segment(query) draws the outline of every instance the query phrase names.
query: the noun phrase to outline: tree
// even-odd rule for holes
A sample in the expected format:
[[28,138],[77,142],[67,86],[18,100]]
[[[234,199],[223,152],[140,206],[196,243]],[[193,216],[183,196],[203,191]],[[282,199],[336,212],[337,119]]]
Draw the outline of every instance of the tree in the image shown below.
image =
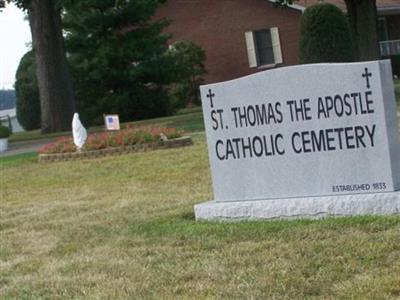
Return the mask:
[[352,34],[354,41],[356,53],[360,61],[375,60],[379,58],[379,51],[377,29],[377,15],[376,0],[345,0]]
[[192,42],[188,41],[175,42],[167,53],[174,62],[176,66],[175,74],[178,75],[177,82],[173,84],[171,93],[178,107],[186,107],[189,103],[199,105],[201,104],[200,97],[199,86],[204,82],[202,77],[206,72],[204,62],[206,58],[206,55],[204,50]]
[[42,133],[46,133],[66,130],[70,130],[72,117],[75,110],[75,106],[72,82],[66,60],[61,24],[61,2],[58,0],[6,0],[9,2],[13,2],[22,9],[27,10],[28,14],[32,37],[32,42],[35,55],[37,75],[41,104],[41,127]]
[[308,7],[304,12],[301,19],[300,51],[299,55],[301,63],[339,62],[347,62],[353,60],[353,52],[352,41],[348,23],[346,18],[342,11],[337,7],[331,4],[326,3],[322,3]]
[[[377,17],[376,0],[344,0],[346,6],[349,19],[350,27],[354,44],[356,58],[361,61],[368,60],[375,60],[379,58],[379,53],[377,31]],[[293,2],[298,0],[276,0],[278,4],[285,6],[289,4],[293,4]]]
[[41,125],[41,121],[40,100],[38,86],[36,76],[35,56],[33,51],[28,51],[22,58],[18,67],[16,74],[15,90],[17,99],[16,103],[17,113],[17,118],[19,122],[25,130],[39,129]]
[[151,18],[161,1],[152,0],[130,1],[100,0],[90,0],[86,1],[77,1],[66,7],[65,15],[63,19],[66,32],[66,44],[72,69],[76,91],[77,103],[84,124],[102,123],[103,113],[119,113],[121,121],[127,121],[162,116],[172,112],[172,107],[167,94],[167,87],[176,77],[173,61],[169,56],[165,55],[166,45],[169,36],[163,35],[162,31],[168,23],[164,21],[156,22],[151,22]]

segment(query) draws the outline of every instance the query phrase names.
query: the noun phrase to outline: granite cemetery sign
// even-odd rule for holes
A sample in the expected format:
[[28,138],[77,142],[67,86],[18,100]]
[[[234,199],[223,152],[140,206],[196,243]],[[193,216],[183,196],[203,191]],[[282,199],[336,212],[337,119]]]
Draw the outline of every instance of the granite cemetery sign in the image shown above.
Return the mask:
[[[321,64],[290,67],[267,71],[230,81],[202,86],[201,91],[215,201],[195,206],[196,218],[213,218],[206,215],[219,207],[224,210],[217,213],[223,217],[253,217],[249,211],[253,210],[251,202],[256,203],[257,209],[274,210],[271,206],[285,207],[284,216],[321,214],[318,208],[312,212],[300,213],[297,208],[291,213],[287,208],[291,205],[306,207],[318,200],[322,204],[325,214],[343,214],[334,210],[325,212],[327,204],[346,206],[346,197],[340,196],[355,194],[349,201],[355,205],[364,198],[364,206],[373,195],[390,195],[390,211],[400,209],[399,193],[394,192],[400,189],[400,149],[393,84],[389,60],[348,64]],[[242,212],[244,200],[246,209],[245,216],[226,213],[238,205]],[[366,209],[358,212],[356,207],[352,213],[381,213],[374,208]],[[267,214],[258,217],[277,217]],[[360,199],[355,196],[365,194]]]

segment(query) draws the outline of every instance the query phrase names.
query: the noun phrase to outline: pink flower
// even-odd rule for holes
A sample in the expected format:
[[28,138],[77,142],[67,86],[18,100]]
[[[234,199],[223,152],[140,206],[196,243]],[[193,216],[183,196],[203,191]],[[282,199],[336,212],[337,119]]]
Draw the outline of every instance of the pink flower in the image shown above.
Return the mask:
[[[155,126],[135,126],[129,125],[126,129],[121,130],[117,132],[106,132],[89,135],[84,146],[84,150],[97,150],[112,147],[122,147],[122,146],[139,144],[155,142],[160,140],[160,134],[164,134],[169,139],[177,138],[182,136],[184,132],[175,128]],[[75,152],[76,148],[71,137],[60,137],[55,142],[44,145],[37,151],[41,154],[66,153],[69,152]]]

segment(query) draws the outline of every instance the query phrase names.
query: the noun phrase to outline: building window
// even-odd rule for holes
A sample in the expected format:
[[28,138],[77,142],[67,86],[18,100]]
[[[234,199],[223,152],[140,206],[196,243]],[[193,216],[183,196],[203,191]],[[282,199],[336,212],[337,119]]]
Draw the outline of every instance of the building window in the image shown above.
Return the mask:
[[272,67],[283,62],[280,44],[279,36],[279,32],[277,27],[273,27],[273,28],[261,30],[245,32],[245,36],[248,54],[249,64],[250,67]]
[[273,64],[275,63],[272,44],[271,34],[270,30],[261,30],[253,32],[253,35],[255,42],[256,49],[257,59],[259,65],[268,65]]

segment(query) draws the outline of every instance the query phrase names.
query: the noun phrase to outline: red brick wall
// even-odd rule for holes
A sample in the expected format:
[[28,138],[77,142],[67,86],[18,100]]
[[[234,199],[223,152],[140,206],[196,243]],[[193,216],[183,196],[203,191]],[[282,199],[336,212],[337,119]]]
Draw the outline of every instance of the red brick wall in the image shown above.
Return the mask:
[[389,38],[389,40],[396,40],[400,39],[400,15],[395,15],[391,16],[387,16],[386,18],[387,22],[387,27]]
[[249,68],[245,37],[245,32],[260,29],[264,29],[277,26],[279,30],[283,59],[283,64],[278,66],[298,64],[298,43],[301,12],[290,8],[285,9],[276,7],[266,0],[168,0],[166,4],[161,5],[154,19],[167,18],[173,22],[165,32],[174,34],[171,42],[182,40],[190,40],[203,48],[207,54],[206,68],[208,73],[205,77],[207,83],[217,82],[232,79],[257,72],[257,68]]

